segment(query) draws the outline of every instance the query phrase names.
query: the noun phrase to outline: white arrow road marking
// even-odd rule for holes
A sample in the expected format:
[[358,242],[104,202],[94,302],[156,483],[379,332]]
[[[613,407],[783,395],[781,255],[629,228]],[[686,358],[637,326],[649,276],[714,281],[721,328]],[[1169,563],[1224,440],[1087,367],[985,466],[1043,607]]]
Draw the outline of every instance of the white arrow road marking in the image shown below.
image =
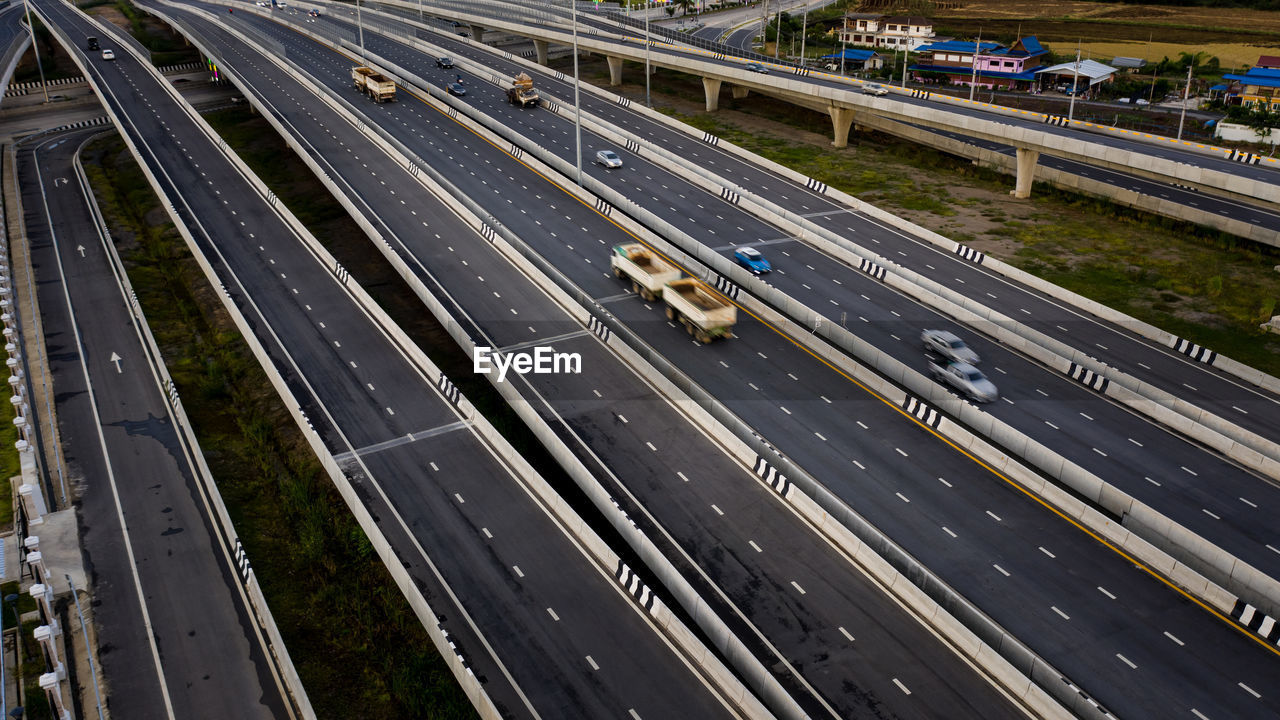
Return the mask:
[[122,358],[117,354],[113,352],[109,360],[115,364],[118,374],[122,374],[121,362]]

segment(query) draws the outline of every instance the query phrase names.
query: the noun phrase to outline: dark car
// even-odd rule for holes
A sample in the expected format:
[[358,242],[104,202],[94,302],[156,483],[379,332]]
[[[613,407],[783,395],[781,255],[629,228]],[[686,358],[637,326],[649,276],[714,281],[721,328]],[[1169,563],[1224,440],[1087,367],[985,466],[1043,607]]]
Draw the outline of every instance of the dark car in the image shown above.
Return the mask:
[[771,272],[771,265],[767,259],[757,250],[753,248],[739,248],[733,254],[733,261],[745,268],[754,274],[758,275]]
[[466,89],[464,85],[458,82],[452,82],[445,85],[446,93],[457,96],[466,96]]
[[744,65],[744,69],[748,71],[764,74],[768,74],[768,69],[761,64],[752,62]]
[[451,69],[455,66],[452,58],[448,57],[438,57],[435,62],[438,68],[447,69]]

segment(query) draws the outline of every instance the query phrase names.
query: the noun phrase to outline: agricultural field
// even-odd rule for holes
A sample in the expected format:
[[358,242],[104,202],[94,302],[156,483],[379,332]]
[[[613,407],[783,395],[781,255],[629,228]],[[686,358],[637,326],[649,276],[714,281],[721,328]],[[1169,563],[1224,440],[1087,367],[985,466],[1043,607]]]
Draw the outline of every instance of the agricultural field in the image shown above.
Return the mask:
[[1002,40],[1033,34],[1062,57],[1070,53],[1079,42],[1085,56],[1104,61],[1119,55],[1158,61],[1165,57],[1176,58],[1182,53],[1204,51],[1210,56],[1217,56],[1224,71],[1254,64],[1260,54],[1280,55],[1280,12],[1240,9],[1130,5],[1060,0],[1039,3],[1031,0],[975,0],[971,2],[942,3],[931,13],[938,34],[966,38],[976,36],[981,28],[984,37]]

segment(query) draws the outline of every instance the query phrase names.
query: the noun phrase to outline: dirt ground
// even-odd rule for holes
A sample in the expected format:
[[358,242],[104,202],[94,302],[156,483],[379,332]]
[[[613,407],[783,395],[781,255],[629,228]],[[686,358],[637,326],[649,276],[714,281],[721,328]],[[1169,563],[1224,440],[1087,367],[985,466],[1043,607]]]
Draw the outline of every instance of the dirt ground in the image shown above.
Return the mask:
[[1173,26],[1195,29],[1212,29],[1231,28],[1253,32],[1280,33],[1280,12],[1233,8],[1189,6],[1185,7],[1087,2],[1076,0],[974,0],[956,3],[959,7],[937,10],[933,16],[938,19],[957,18],[988,18],[994,20],[1050,20],[1073,19]]

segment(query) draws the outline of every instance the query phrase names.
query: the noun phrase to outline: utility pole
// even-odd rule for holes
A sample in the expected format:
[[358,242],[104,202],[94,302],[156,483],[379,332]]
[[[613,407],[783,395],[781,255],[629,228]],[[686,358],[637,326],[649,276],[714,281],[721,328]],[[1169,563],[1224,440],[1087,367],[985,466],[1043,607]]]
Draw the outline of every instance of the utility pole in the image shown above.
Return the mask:
[[803,19],[802,23],[801,46],[800,63],[802,67],[805,65],[805,45],[807,26],[807,18],[808,8],[806,4],[804,11]]
[[1176,139],[1180,141],[1182,136],[1186,112],[1186,108],[1189,97],[1189,92],[1191,84],[1193,67],[1189,63],[1188,69],[1186,86],[1184,90],[1184,95],[1180,117],[1178,132]]
[[781,1],[779,1],[775,22],[776,35],[775,40],[775,61],[779,59],[780,46],[781,40],[781,22],[780,18],[781,14]]
[[1073,84],[1071,90],[1071,97],[1069,109],[1068,122],[1073,121],[1075,100],[1078,93],[1079,74],[1080,64],[1080,47],[1078,41],[1078,46],[1073,77]]
[[652,4],[646,0],[645,9],[645,63],[646,107],[652,108],[650,93],[650,77],[651,73],[650,64],[650,47],[651,43],[650,32],[650,12]]
[[361,57],[363,61],[367,62],[367,58],[364,46],[363,34],[362,17],[360,7],[360,1],[356,0],[357,19]]
[[969,100],[973,102],[976,85],[978,56],[980,49],[982,28],[980,28],[979,34],[975,44],[975,51],[972,60],[972,70]]

